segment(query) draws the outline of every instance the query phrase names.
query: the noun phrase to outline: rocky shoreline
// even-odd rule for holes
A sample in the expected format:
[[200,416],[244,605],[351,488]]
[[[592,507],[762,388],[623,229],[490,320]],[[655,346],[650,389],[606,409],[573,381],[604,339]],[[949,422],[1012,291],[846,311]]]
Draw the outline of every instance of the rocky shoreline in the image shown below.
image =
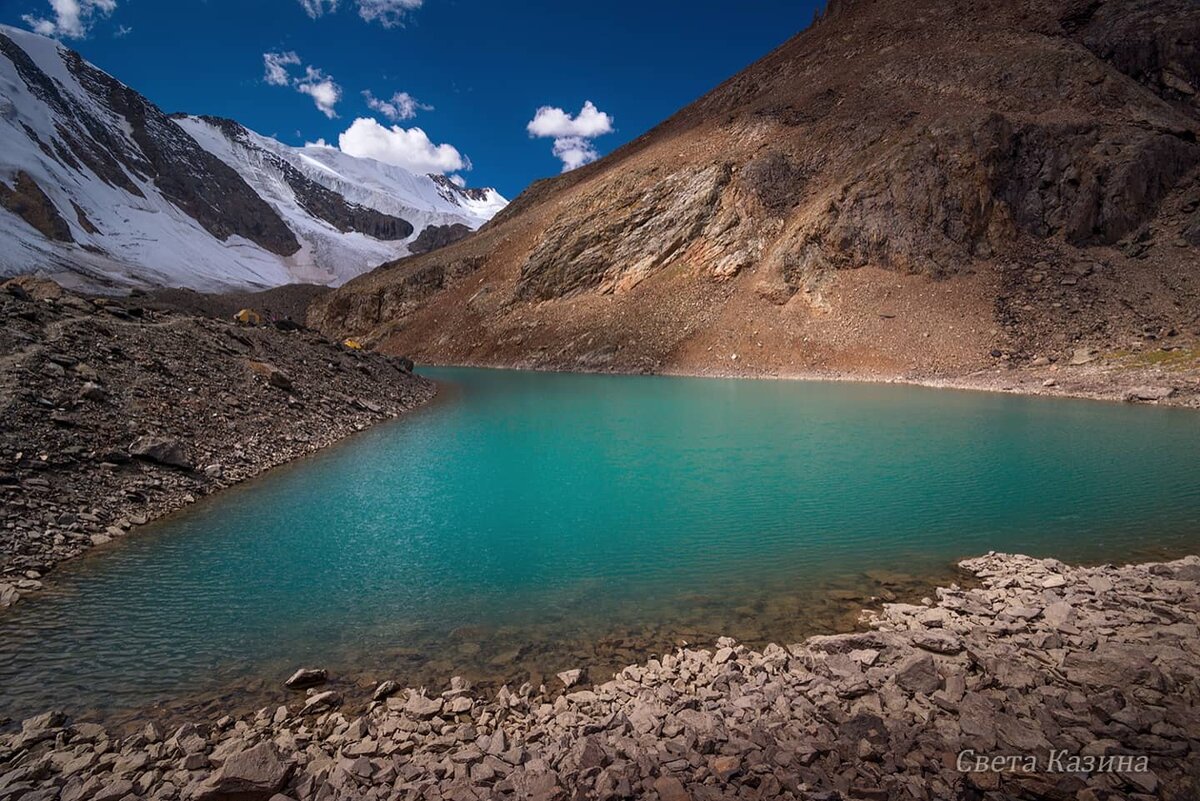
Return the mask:
[[1166,368],[1137,362],[1136,356],[1079,365],[1049,364],[985,370],[955,376],[911,374],[861,374],[841,372],[765,373],[728,371],[708,369],[700,371],[669,371],[663,374],[705,377],[855,382],[910,385],[929,388],[1000,393],[1031,396],[1092,400],[1185,408],[1200,408],[1200,357],[1190,353],[1185,357],[1179,357],[1180,366]]
[[[1146,354],[1131,354],[1111,359],[1095,358],[1082,365],[1050,363],[1033,366],[1015,366],[950,375],[918,372],[900,373],[866,370],[855,372],[841,370],[767,371],[750,367],[734,368],[699,367],[687,368],[648,366],[638,374],[705,378],[893,384],[944,389],[1187,408],[1200,408],[1200,352],[1188,350],[1172,357],[1173,351],[1162,351],[1167,366],[1145,362]],[[629,374],[637,371],[604,368],[591,364],[530,361],[508,362],[469,359],[443,363],[433,360],[437,366],[558,372]]]
[[25,278],[9,281],[0,290],[0,411],[0,608],[11,606],[25,594],[41,589],[46,574],[60,564],[212,493],[324,448],[373,424],[409,411],[435,397],[436,386],[413,373],[410,361],[340,346],[286,319],[259,325],[241,325],[142,302],[140,298],[92,298],[73,294],[48,281]]
[[870,630],[753,651],[725,637],[710,647],[687,646],[623,670],[610,681],[587,687],[585,666],[561,673],[553,686],[506,687],[486,696],[458,677],[444,687],[402,690],[395,682],[383,682],[363,709],[322,686],[319,672],[298,676],[295,701],[251,716],[185,724],[168,733],[151,724],[132,736],[119,737],[94,724],[74,724],[53,711],[25,721],[20,731],[0,736],[0,800],[118,801],[122,799],[329,799],[656,798],[666,801],[737,798],[830,799],[1194,799],[1200,784],[1200,558],[1122,567],[1071,567],[1054,560],[993,554],[961,563],[979,579],[978,588],[947,587],[921,604],[890,604],[869,617]]

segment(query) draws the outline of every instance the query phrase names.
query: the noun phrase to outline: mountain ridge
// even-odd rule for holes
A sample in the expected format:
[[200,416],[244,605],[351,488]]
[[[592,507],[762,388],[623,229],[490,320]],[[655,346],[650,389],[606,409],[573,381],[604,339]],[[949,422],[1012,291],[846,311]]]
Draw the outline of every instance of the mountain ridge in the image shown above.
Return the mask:
[[350,333],[426,362],[619,371],[944,378],[1050,362],[1065,365],[1077,348],[1110,352],[1157,347],[1162,338],[1194,348],[1200,281],[1192,266],[1200,236],[1198,199],[1200,55],[1186,33],[1200,30],[1200,5],[1174,0],[1035,4],[1012,0],[981,4],[857,0],[833,5],[813,26],[606,158],[567,175],[535,183],[475,237],[432,254],[397,261],[356,279],[314,305],[309,321],[331,332]]
[[463,190],[448,182],[315,146],[295,149],[222,118],[168,115],[136,91],[49,38],[0,25],[0,132],[6,147],[0,161],[0,241],[7,243],[0,261],[0,276],[37,270],[74,286],[112,291],[123,288],[175,286],[206,290],[258,288],[297,282],[337,284],[380,263],[409,253],[408,246],[428,227],[436,229],[423,242],[443,243],[451,238],[441,230],[457,225],[476,229],[507,201],[493,190]]

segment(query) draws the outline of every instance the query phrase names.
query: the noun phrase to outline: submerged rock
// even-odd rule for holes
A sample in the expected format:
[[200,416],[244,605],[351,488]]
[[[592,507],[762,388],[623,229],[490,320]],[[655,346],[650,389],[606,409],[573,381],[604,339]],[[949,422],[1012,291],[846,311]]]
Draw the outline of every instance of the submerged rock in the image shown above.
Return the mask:
[[328,672],[324,669],[300,668],[287,679],[284,684],[288,689],[299,690],[303,690],[323,684],[328,680]]

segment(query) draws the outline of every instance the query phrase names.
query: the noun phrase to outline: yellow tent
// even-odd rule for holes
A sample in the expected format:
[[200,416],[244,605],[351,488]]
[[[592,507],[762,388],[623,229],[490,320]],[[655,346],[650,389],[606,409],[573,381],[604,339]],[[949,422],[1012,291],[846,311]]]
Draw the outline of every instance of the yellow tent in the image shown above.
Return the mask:
[[356,350],[362,350],[363,346],[360,342],[352,338],[348,338],[343,341],[343,346],[349,349]]
[[243,325],[248,325],[257,326],[262,324],[262,316],[257,312],[248,308],[244,308],[235,314],[234,319],[239,323]]

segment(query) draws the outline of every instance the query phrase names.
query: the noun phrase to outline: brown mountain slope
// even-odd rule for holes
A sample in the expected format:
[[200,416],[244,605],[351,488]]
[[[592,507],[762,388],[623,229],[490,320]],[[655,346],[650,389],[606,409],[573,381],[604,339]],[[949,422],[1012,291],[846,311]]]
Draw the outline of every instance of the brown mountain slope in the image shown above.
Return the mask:
[[1086,370],[1179,367],[1165,378],[1194,393],[1200,325],[1200,45],[1200,5],[1190,0],[991,1],[855,0],[835,4],[815,25],[647,134],[593,165],[534,185],[479,234],[437,252],[385,265],[314,304],[309,321],[331,333],[352,333],[425,362],[617,370],[953,378],[1050,361],[1065,364],[1081,348],[1101,351]]

